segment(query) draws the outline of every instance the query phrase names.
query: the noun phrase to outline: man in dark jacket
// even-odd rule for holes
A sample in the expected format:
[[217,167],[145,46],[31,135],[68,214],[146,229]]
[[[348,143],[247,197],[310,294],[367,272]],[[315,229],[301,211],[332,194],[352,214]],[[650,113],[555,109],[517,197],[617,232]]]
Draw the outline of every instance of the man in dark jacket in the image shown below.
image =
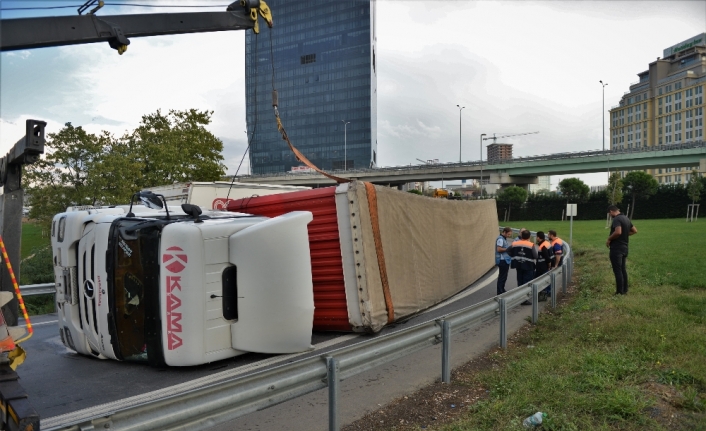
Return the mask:
[[[529,241],[531,235],[529,231],[526,230],[521,233],[521,240],[512,242],[509,250],[509,254],[514,262],[515,260],[515,267],[518,274],[518,287],[531,281],[534,277],[536,261],[538,257],[538,251],[536,245]],[[529,305],[532,303],[526,300],[522,305]]]
[[[538,249],[538,257],[536,266],[535,277],[536,278],[548,272],[551,268],[554,260],[553,253],[553,248],[550,242],[546,239],[543,231],[538,231],[536,235],[537,240],[536,242]],[[546,300],[548,295],[550,292],[550,286],[539,292],[539,300],[542,301]]]
[[627,294],[628,290],[628,277],[626,269],[626,260],[628,253],[629,236],[636,234],[637,230],[631,222],[626,216],[621,214],[617,206],[613,205],[608,207],[608,211],[613,219],[611,226],[610,236],[607,238],[606,246],[610,248],[610,260],[616,280],[616,294]]

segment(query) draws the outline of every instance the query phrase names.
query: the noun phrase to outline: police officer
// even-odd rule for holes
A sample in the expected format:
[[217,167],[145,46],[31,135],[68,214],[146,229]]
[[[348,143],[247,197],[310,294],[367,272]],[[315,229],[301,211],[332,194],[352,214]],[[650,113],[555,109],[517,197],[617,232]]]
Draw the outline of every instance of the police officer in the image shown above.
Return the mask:
[[[537,241],[536,241],[538,248],[538,256],[535,274],[535,278],[536,278],[548,272],[551,268],[554,260],[553,253],[553,249],[550,242],[546,240],[545,235],[543,231],[538,231],[536,235]],[[549,287],[538,293],[540,301],[546,300],[550,288]]]
[[[534,278],[535,270],[535,266],[538,256],[538,251],[536,245],[529,241],[531,235],[529,231],[526,230],[521,233],[521,240],[513,242],[510,247],[509,254],[515,262],[516,269],[518,272],[518,287],[529,282]],[[521,305],[531,305],[530,301],[524,301]]]
[[502,232],[496,240],[496,245],[495,262],[499,269],[499,272],[497,284],[497,294],[499,295],[505,292],[505,287],[510,267],[511,259],[507,251],[510,246],[508,239],[512,234],[512,229],[509,227],[505,227]]

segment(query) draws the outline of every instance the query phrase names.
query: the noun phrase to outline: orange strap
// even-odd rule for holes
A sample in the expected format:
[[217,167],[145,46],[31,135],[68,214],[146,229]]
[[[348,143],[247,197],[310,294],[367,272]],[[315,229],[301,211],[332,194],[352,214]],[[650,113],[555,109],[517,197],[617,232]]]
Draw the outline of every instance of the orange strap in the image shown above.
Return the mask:
[[27,312],[25,306],[11,263],[8,256],[4,242],[1,235],[0,237],[0,247],[2,251],[2,255],[8,269],[14,288],[18,301],[20,308],[22,312],[27,325],[28,332],[27,336],[15,341],[17,344],[28,339],[33,335],[33,329]]
[[378,263],[383,291],[388,317],[388,323],[394,322],[394,308],[391,296],[387,274],[381,239],[377,205],[376,193],[373,183],[365,182],[366,193],[367,197],[375,247]]
[[279,115],[276,115],[277,125],[278,129],[282,136],[282,139],[286,141],[289,147],[295,155],[298,161],[302,162],[310,168],[323,175],[339,183],[351,182],[351,180],[349,179],[338,177],[327,173],[316,166],[310,161],[291,143],[280,119]]

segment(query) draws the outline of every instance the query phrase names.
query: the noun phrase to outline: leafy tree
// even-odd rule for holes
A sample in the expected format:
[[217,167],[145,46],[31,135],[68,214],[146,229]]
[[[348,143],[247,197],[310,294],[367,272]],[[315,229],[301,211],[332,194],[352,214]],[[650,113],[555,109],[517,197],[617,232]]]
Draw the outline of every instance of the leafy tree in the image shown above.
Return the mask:
[[559,189],[562,195],[566,197],[567,203],[572,203],[570,202],[578,203],[585,202],[588,198],[590,189],[583,181],[578,178],[566,178],[559,183]]
[[422,195],[424,194],[420,191],[416,189],[411,189],[407,191],[409,192],[408,193],[416,194],[418,195]]
[[693,170],[691,174],[691,177],[687,185],[687,192],[688,196],[692,201],[692,205],[699,201],[701,196],[700,196],[702,191],[704,187],[702,182],[697,171]]
[[608,199],[610,204],[615,205],[622,202],[623,196],[623,182],[618,172],[615,172],[610,175],[607,190]]
[[514,185],[506,188],[500,192],[497,196],[497,200],[501,203],[508,204],[508,219],[510,218],[511,208],[514,203],[518,207],[526,201],[528,193],[525,189]]
[[646,199],[657,192],[659,185],[655,179],[649,174],[643,171],[634,171],[627,174],[623,179],[623,192],[626,194],[631,196],[632,201],[629,218],[634,218],[635,203],[637,198]]
[[160,111],[144,116],[138,128],[118,139],[106,132],[99,135],[90,134],[81,127],[76,127],[69,123],[59,132],[48,135],[45,156],[36,163],[25,167],[24,179],[32,208],[29,216],[45,225],[49,224],[54,214],[64,211],[67,206],[78,205],[126,204],[134,192],[143,188],[185,181],[216,181],[225,175],[222,153],[223,143],[204,127],[210,123],[212,111],[199,111],[192,109],[184,111],[171,111],[165,116]]
[[192,109],[186,111],[170,110],[168,115],[163,115],[159,109],[156,113],[143,116],[140,124],[133,133],[125,138],[130,152],[141,166],[142,175],[139,183],[141,188],[187,181],[216,181],[225,175],[225,167],[222,154],[223,142],[204,128],[210,123],[213,111],[199,111]]

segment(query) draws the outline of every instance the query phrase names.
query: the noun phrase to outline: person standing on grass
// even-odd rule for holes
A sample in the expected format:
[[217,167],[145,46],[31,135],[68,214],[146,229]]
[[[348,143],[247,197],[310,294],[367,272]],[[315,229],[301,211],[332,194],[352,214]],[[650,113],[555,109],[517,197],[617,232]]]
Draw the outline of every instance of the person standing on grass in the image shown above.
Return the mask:
[[506,226],[503,230],[501,235],[496,239],[496,250],[495,257],[496,265],[499,269],[499,273],[497,283],[497,296],[505,292],[505,287],[510,267],[511,259],[507,251],[510,246],[508,240],[512,235],[512,229]]
[[552,264],[552,268],[557,268],[563,264],[564,253],[564,244],[562,240],[558,237],[555,230],[548,230],[548,237],[552,247],[552,251],[554,256],[554,263]]
[[[521,282],[522,278],[521,277],[521,273],[517,266],[517,261],[513,259],[511,263],[511,268],[516,270],[517,287],[523,284],[525,284]],[[530,232],[525,228],[524,227],[519,229],[518,235],[514,238],[513,242],[522,240],[522,235],[524,231]]]
[[[536,245],[529,241],[531,236],[530,231],[524,230],[521,235],[521,240],[513,242],[510,247],[509,254],[515,263],[516,270],[518,273],[518,287],[529,282],[534,278],[536,261],[538,257],[538,251]],[[521,305],[531,305],[530,301],[524,301]]]
[[606,242],[606,247],[610,248],[609,255],[616,281],[616,294],[627,294],[628,290],[628,275],[626,269],[626,260],[628,253],[629,236],[636,234],[637,230],[628,217],[621,214],[617,206],[613,205],[608,207],[608,211],[613,219],[610,234]]

